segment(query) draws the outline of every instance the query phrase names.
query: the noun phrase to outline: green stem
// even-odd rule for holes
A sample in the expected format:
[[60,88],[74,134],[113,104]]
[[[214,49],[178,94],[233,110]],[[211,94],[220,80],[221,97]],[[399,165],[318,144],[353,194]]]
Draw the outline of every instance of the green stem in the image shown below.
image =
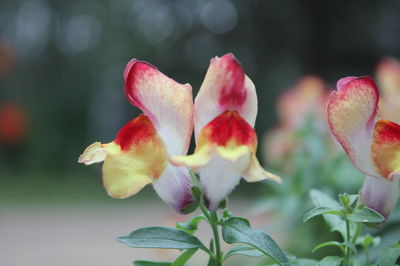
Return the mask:
[[361,223],[358,223],[357,221],[356,225],[356,229],[355,233],[352,238],[352,243],[354,244],[357,240],[361,232]]
[[[348,266],[349,265],[350,253],[351,252],[350,248],[346,245],[345,247],[345,251],[344,266]],[[346,214],[345,218],[346,224],[346,232],[347,238],[346,236],[346,241],[350,242],[351,241],[350,232],[350,224]]]
[[221,254],[220,241],[219,237],[218,228],[218,215],[216,211],[212,211],[211,213],[210,211],[211,217],[211,225],[214,236],[214,240],[216,252],[216,266],[221,266],[221,259],[222,261]]
[[367,247],[365,247],[365,252],[366,260],[365,265],[368,266],[369,264],[369,248]]
[[214,265],[217,266],[221,266],[222,264],[222,255],[220,246],[220,242],[218,230],[218,220],[219,220],[217,212],[215,211],[210,212],[204,205],[203,203],[200,203],[199,207],[202,212],[206,218],[208,222],[212,228],[213,234],[214,236],[215,252],[212,257],[212,261],[214,261]]

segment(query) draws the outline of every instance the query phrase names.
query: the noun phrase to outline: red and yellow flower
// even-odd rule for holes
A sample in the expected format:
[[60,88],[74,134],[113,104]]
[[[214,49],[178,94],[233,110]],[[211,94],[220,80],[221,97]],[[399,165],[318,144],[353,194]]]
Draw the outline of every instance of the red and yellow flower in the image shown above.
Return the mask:
[[250,79],[245,75],[242,66],[232,54],[227,54],[220,58],[217,57],[211,60],[209,67],[194,104],[194,121],[195,137],[197,145],[193,155],[185,156],[171,156],[171,162],[175,165],[188,167],[199,172],[202,189],[209,204],[209,210],[215,210],[219,204],[234,188],[242,177],[251,182],[259,181],[265,179],[270,179],[280,182],[280,177],[263,170],[255,156],[257,145],[257,137],[254,128],[257,112],[257,97],[254,85]]
[[347,77],[338,81],[337,86],[337,91],[332,91],[328,104],[328,120],[330,129],[337,140],[342,146],[353,163],[358,169],[367,175],[362,189],[361,196],[362,201],[369,207],[379,212],[385,217],[389,216],[396,203],[398,194],[398,182],[400,175],[400,126],[393,122],[377,118],[378,110],[379,94],[378,89],[374,81],[369,77]]
[[187,152],[193,128],[193,106],[191,86],[187,84],[180,84],[164,75],[153,66],[145,62],[139,61],[134,59],[127,64],[124,74],[125,86],[125,93],[130,103],[142,110],[143,114],[129,122],[118,132],[114,141],[104,144],[97,142],[90,145],[79,158],[79,162],[88,165],[104,161],[102,170],[104,186],[109,195],[115,198],[125,198],[135,194],[148,184],[152,184],[159,196],[173,208],[179,211],[192,202],[191,189],[191,179],[187,168],[171,166],[167,158],[172,155],[183,155]]

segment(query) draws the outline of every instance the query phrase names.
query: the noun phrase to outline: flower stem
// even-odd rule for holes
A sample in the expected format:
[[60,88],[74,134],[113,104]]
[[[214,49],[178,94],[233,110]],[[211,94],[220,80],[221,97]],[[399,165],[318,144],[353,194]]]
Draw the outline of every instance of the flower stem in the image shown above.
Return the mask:
[[[346,245],[345,248],[345,252],[344,265],[347,266],[349,265],[350,254],[351,252],[350,248]],[[346,241],[349,242],[351,241],[350,232],[350,224],[348,219],[346,215],[345,219],[346,223],[346,233],[347,237]]]
[[220,266],[221,264],[221,252],[219,235],[218,230],[218,215],[216,211],[212,211],[211,213],[210,211],[211,221],[211,225],[214,236],[214,240],[216,252],[216,266]]
[[220,242],[218,230],[218,220],[219,220],[217,211],[210,211],[205,207],[203,203],[200,203],[199,207],[202,212],[206,218],[212,229],[214,238],[215,252],[211,258],[214,263],[213,265],[216,266],[221,266],[222,264],[222,255],[220,246]]

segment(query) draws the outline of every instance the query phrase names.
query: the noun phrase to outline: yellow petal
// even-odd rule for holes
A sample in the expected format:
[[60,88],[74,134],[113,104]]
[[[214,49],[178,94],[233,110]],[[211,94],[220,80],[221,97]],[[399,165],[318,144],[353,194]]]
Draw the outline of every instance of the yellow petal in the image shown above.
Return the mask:
[[97,142],[89,146],[81,156],[78,161],[86,164],[90,164],[104,160],[103,169],[103,180],[104,186],[109,195],[115,198],[125,198],[135,194],[147,184],[151,183],[163,173],[167,165],[167,151],[165,146],[148,117],[144,115],[140,116],[126,124],[118,133],[114,141],[107,144],[102,144]]
[[279,183],[283,182],[282,181],[280,177],[276,175],[266,171],[260,166],[259,162],[255,156],[256,155],[253,155],[250,161],[250,165],[248,169],[243,173],[243,177],[246,181],[251,182],[255,182],[267,179],[273,180]]
[[376,123],[373,137],[372,150],[372,159],[374,164],[378,171],[381,176],[390,180],[391,182],[395,175],[398,175],[400,171],[400,125],[386,120],[381,120]]

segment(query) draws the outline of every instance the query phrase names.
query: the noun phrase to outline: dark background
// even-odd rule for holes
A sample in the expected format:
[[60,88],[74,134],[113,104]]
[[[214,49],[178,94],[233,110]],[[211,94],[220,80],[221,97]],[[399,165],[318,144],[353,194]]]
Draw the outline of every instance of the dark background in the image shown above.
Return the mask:
[[[139,112],[124,99],[122,75],[125,64],[132,58],[146,60],[177,81],[191,83],[196,94],[203,78],[210,58],[230,52],[234,53],[255,83],[259,97],[259,113],[256,128],[260,134],[275,124],[275,102],[280,92],[293,85],[298,78],[305,74],[318,74],[333,85],[338,78],[349,75],[371,75],[377,62],[384,56],[400,56],[400,1],[230,1],[226,0],[206,1],[165,1],[147,0],[125,1],[1,1],[0,6],[0,41],[8,49],[1,57],[12,57],[12,62],[8,64],[0,77],[0,105],[11,104],[18,106],[25,112],[27,120],[26,136],[19,146],[1,149],[2,160],[1,167],[2,178],[9,170],[52,171],[55,179],[60,171],[81,171],[82,167],[75,163],[77,157],[85,146],[95,140],[110,141],[121,126]],[[0,57],[0,63],[6,64],[10,59]]]

